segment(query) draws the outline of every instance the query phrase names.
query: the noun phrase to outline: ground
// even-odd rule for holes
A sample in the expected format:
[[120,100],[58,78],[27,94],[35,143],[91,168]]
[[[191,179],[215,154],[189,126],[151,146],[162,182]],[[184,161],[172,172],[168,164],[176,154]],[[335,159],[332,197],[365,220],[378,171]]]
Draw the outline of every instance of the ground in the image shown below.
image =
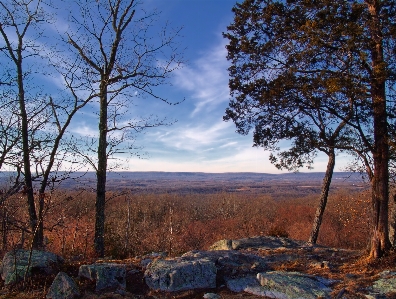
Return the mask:
[[[358,251],[334,249],[323,247],[316,247],[312,248],[288,249],[275,249],[271,250],[253,249],[243,250],[247,253],[263,256],[270,256],[273,261],[270,266],[273,270],[296,271],[320,276],[338,281],[334,286],[333,299],[342,293],[342,298],[364,298],[365,289],[376,280],[377,274],[385,270],[394,270],[396,266],[396,253],[392,252],[374,262],[368,261],[366,252]],[[126,292],[118,294],[111,293],[98,295],[93,292],[94,285],[86,281],[78,281],[84,299],[99,299],[124,298],[147,299],[164,298],[171,299],[183,299],[202,298],[205,293],[216,293],[225,299],[250,298],[264,298],[245,293],[233,293],[223,286],[216,289],[204,290],[194,290],[176,293],[151,292],[144,283],[143,272],[139,258],[134,258],[117,262],[127,263],[129,268]],[[38,299],[45,298],[46,292],[49,287],[53,277],[39,277],[22,284],[11,287],[1,286],[0,299]],[[66,261],[62,270],[76,278],[79,266],[84,263],[90,263],[94,261]],[[277,261],[277,257],[288,255],[292,257],[289,261]],[[388,298],[396,298],[395,294],[387,297]]]

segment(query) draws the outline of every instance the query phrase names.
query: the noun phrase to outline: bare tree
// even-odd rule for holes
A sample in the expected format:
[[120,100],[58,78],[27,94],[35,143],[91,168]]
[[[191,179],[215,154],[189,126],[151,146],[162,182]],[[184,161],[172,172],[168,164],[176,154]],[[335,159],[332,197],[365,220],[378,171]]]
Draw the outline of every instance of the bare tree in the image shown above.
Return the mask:
[[[24,60],[29,57],[36,55],[35,47],[35,43],[27,38],[28,32],[35,29],[43,20],[43,12],[41,9],[41,1],[26,0],[26,1],[0,1],[1,12],[0,31],[2,39],[1,51],[10,61],[14,69],[8,77],[10,78],[9,85],[14,86],[19,108],[18,114],[20,125],[19,129],[21,133],[22,147],[24,183],[24,190],[26,194],[28,205],[30,221],[30,225],[32,232],[36,229],[38,222],[38,218],[35,206],[32,180],[31,165],[31,158],[30,154],[33,149],[29,137],[29,121],[32,117],[29,113],[29,108],[27,107],[29,100],[29,95],[25,91],[25,81],[27,74],[25,67]],[[34,242],[35,246],[38,245],[37,238]],[[44,109],[42,105],[39,110]]]
[[[42,247],[44,238],[44,203],[46,189],[50,186],[64,178],[55,176],[53,172],[59,168],[68,152],[62,143],[72,119],[77,112],[87,104],[88,100],[82,100],[74,94],[61,97],[62,91],[59,91],[56,98],[44,95],[38,85],[36,75],[43,74],[43,64],[53,72],[57,70],[62,73],[62,69],[59,64],[50,60],[50,54],[56,56],[56,52],[49,53],[42,45],[44,25],[48,25],[52,17],[45,10],[45,4],[40,0],[20,0],[16,1],[0,1],[1,12],[0,30],[2,41],[0,48],[5,67],[2,71],[1,76],[4,89],[0,108],[8,112],[0,119],[1,147],[0,168],[5,165],[17,172],[14,184],[3,197],[4,201],[12,193],[18,192],[22,186],[27,198],[31,232],[34,236],[33,241],[33,247]],[[68,73],[68,77],[63,77],[65,86],[72,83],[73,75]],[[39,181],[38,199],[34,195],[33,182]],[[23,187],[21,182],[21,174],[23,177]],[[35,201],[39,201],[37,207]]]
[[95,250],[98,256],[104,256],[104,236],[106,189],[106,174],[110,155],[114,154],[119,143],[110,136],[117,131],[129,131],[138,132],[145,128],[164,124],[164,121],[153,119],[141,119],[119,122],[120,110],[124,103],[138,96],[150,97],[161,100],[169,104],[170,102],[156,93],[155,88],[160,85],[166,84],[171,73],[182,65],[175,40],[178,36],[179,30],[174,31],[166,25],[161,29],[153,27],[158,13],[146,14],[143,10],[137,12],[138,2],[134,0],[118,0],[77,2],[81,17],[73,16],[73,23],[76,27],[75,32],[67,32],[68,42],[74,51],[81,59],[84,65],[80,69],[81,74],[80,81],[76,84],[70,87],[73,93],[77,94],[83,90],[89,93],[88,98],[97,99],[99,103],[99,114],[97,148],[97,158],[94,163],[92,157],[86,156],[95,170],[97,178],[96,199],[95,236]]

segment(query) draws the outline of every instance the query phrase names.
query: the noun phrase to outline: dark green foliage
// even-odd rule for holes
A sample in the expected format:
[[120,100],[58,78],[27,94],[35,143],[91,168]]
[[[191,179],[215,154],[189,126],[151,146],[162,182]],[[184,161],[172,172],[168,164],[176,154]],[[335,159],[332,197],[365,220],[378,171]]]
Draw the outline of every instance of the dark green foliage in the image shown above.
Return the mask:
[[[388,131],[389,127],[388,114],[394,110],[394,94],[396,67],[396,21],[396,1],[279,1],[247,0],[233,8],[234,21],[223,35],[229,40],[227,47],[228,52],[231,100],[223,120],[232,120],[236,125],[238,133],[245,134],[254,129],[254,146],[260,146],[272,151],[271,160],[278,168],[296,170],[304,165],[311,166],[316,150],[330,155],[336,150],[348,151],[358,156],[364,163],[373,184],[374,226],[374,235],[383,240],[373,247],[380,248],[375,256],[388,247],[386,219],[388,199]],[[280,141],[288,141],[290,146],[285,149],[279,147]]]
[[[234,121],[239,133],[246,134],[254,128],[254,145],[278,151],[277,143],[282,140],[290,140],[292,144],[290,150],[280,152],[278,158],[272,156],[272,160],[278,167],[294,170],[306,164],[311,165],[316,150],[328,152],[328,148],[350,149],[355,136],[345,123],[352,124],[359,122],[365,132],[371,124],[364,121],[370,119],[370,111],[367,107],[371,101],[369,92],[371,79],[368,71],[361,58],[371,55],[363,33],[365,28],[360,24],[368,18],[365,4],[340,1],[289,1],[285,3],[274,1],[246,1],[234,7],[235,19],[224,35],[229,41],[227,58],[233,63],[229,69],[230,79],[231,100],[224,119]],[[358,17],[360,22],[355,22]],[[367,45],[365,50],[362,45]]]

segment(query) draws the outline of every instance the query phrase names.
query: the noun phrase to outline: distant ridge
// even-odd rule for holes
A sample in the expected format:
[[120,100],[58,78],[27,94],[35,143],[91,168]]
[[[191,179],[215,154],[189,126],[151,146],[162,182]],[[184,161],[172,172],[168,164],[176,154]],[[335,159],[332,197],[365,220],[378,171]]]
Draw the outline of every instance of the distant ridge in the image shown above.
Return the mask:
[[[107,176],[110,179],[165,179],[192,180],[190,179],[199,180],[232,180],[251,180],[256,181],[268,180],[304,180],[321,181],[326,173],[322,172],[308,172],[286,173],[275,174],[267,173],[245,172],[210,173],[200,172],[171,172],[153,171],[143,172],[140,171],[136,172],[109,172]],[[349,172],[334,172],[333,179],[343,179],[347,181],[362,181],[362,175],[357,173]],[[95,172],[88,172],[85,177],[95,177]],[[76,177],[82,174],[80,173],[76,173]]]
[[[292,180],[301,181],[299,180],[321,181],[326,173],[322,172],[308,172],[286,173],[273,174],[269,173],[243,172],[210,173],[202,172],[175,172],[153,171],[138,171],[134,172],[108,172],[107,178],[111,180],[145,180],[149,179],[160,180],[192,180],[201,181],[212,180],[229,181],[240,180],[244,181],[249,180],[255,181],[272,180]],[[364,175],[358,173],[348,172],[334,172],[333,176],[333,180],[343,180],[351,182],[363,182]],[[95,172],[76,172],[69,175],[72,179],[80,178],[83,180],[90,179],[95,179]],[[0,182],[3,182],[12,176],[12,172],[0,172]],[[62,175],[62,172],[58,172],[59,176]]]
[[[287,194],[304,196],[311,194],[319,194],[321,189],[321,185],[325,172],[307,172],[274,174],[264,173],[242,172],[218,173],[190,172],[108,172],[106,187],[108,191],[125,191],[130,190],[134,193],[176,193],[181,194],[231,192],[242,192],[252,194],[269,194],[275,198],[285,198]],[[70,175],[70,178],[61,182],[56,188],[59,190],[80,190],[82,189],[93,192],[96,188],[96,176],[94,172],[77,172]],[[363,181],[362,175],[348,172],[337,172],[333,174],[332,189],[338,189],[342,190],[347,189],[358,191],[367,189],[368,184]],[[5,184],[12,173],[1,172],[0,175],[0,184]],[[57,173],[58,178],[63,174]]]

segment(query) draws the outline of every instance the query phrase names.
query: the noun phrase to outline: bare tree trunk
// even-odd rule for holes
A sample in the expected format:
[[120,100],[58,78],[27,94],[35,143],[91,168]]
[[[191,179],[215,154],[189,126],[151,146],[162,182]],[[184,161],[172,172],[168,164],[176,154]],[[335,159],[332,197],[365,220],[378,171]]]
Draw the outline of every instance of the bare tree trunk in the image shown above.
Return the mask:
[[333,173],[335,164],[335,153],[333,149],[331,149],[328,155],[328,162],[326,171],[324,179],[323,178],[322,189],[319,204],[317,208],[310,236],[307,244],[316,244],[319,233],[320,227],[322,222],[323,216],[326,206]]
[[[98,156],[98,165],[96,173],[97,175],[97,194],[96,199],[95,230],[94,245],[95,251],[98,257],[104,257],[104,241],[105,219],[106,184],[107,160],[107,110],[108,106],[107,97],[107,89],[104,82],[102,83],[100,97],[100,108],[99,131]],[[103,78],[102,82],[106,81]]]
[[386,72],[383,53],[383,40],[381,29],[381,23],[379,14],[380,8],[380,1],[372,0],[366,0],[371,17],[370,28],[371,38],[373,42],[373,46],[371,50],[372,62],[371,97],[372,97],[373,113],[374,146],[373,150],[374,170],[374,176],[372,180],[372,203],[373,217],[372,221],[373,229],[371,238],[370,257],[375,259],[381,257],[390,247],[388,221],[388,217],[389,189],[388,185],[389,181],[389,172],[388,168],[389,156],[388,133],[387,122],[385,76]]
[[[28,118],[26,110],[25,101],[25,94],[23,82],[22,57],[22,40],[20,40],[18,50],[18,57],[15,62],[17,67],[18,93],[19,107],[20,111],[21,123],[22,147],[23,151],[23,157],[25,185],[24,190],[27,199],[29,218],[31,231],[35,232],[38,224],[38,220],[35,205],[31,171],[30,158],[29,134],[28,123]],[[32,244],[33,248],[38,248],[41,244],[37,234],[33,234],[33,242]]]

